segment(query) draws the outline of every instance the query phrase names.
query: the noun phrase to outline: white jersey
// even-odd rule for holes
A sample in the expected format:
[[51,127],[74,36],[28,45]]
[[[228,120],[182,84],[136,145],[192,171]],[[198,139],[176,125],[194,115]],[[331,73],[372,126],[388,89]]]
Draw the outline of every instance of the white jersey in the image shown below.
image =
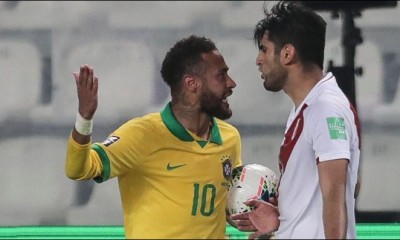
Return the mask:
[[348,100],[337,84],[335,78],[331,73],[327,73],[310,92],[302,103],[296,110],[292,109],[286,126],[285,137],[282,143],[279,159],[279,164],[281,175],[278,191],[278,206],[280,214],[280,225],[275,235],[277,239],[290,239],[294,238],[311,239],[321,239],[325,238],[322,215],[322,195],[319,184],[317,163],[337,159],[349,159],[346,192],[346,200],[348,220],[347,238],[356,239],[355,206],[354,194],[357,178],[360,154],[360,146],[359,137],[360,131],[358,118],[356,113]]

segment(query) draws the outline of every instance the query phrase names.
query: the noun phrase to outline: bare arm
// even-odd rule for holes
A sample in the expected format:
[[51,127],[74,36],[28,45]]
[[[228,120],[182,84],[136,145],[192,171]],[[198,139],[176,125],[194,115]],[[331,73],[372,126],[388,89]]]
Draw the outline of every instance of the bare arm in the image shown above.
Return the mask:
[[[68,177],[72,179],[86,179],[86,176],[98,175],[98,170],[91,167],[88,159],[90,159],[90,149],[91,133],[85,134],[81,133],[74,127],[71,135],[72,139],[68,142],[66,163],[65,170]],[[98,80],[96,76],[94,78],[93,69],[87,65],[85,65],[80,67],[80,73],[73,73],[77,88],[77,92],[79,103],[78,111],[81,117],[87,120],[91,120],[96,110],[98,101],[97,97],[98,85]]]
[[355,200],[357,198],[361,188],[361,181],[360,170],[358,170],[357,179],[355,190],[354,196]]
[[346,238],[347,228],[347,219],[346,196],[346,185],[347,173],[348,159],[338,159],[337,160],[333,160],[321,162],[318,165],[319,179],[323,200],[323,221],[325,233],[325,237],[328,239],[341,239]]
[[[80,71],[78,75],[78,73],[73,73],[77,87],[77,91],[79,102],[78,112],[84,119],[91,120],[97,108],[98,102],[98,98],[97,94],[98,90],[98,79],[94,76],[93,69],[87,65],[85,65],[80,67]],[[80,144],[86,144],[90,142],[90,135],[84,135],[79,133],[74,127],[72,132],[72,136],[75,141]]]

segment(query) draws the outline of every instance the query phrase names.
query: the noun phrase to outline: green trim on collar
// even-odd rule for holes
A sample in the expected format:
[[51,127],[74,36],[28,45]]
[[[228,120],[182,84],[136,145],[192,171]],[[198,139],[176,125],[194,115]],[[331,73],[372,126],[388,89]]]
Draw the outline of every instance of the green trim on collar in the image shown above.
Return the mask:
[[210,141],[211,142],[215,143],[219,145],[222,145],[222,140],[218,126],[216,122],[215,118],[212,118],[212,125]]
[[[171,102],[169,102],[161,112],[161,116],[162,120],[171,133],[181,140],[189,142],[194,141],[194,139],[186,129],[175,117],[172,111],[171,106]],[[210,142],[215,143],[221,145],[222,143],[222,139],[220,134],[219,129],[216,123],[215,118],[212,118],[212,126],[211,133]]]
[[171,133],[183,141],[189,141],[187,142],[194,141],[194,139],[193,138],[175,117],[173,114],[171,107],[171,103],[168,103],[162,111],[161,113],[161,117],[164,123]]
[[200,148],[204,148],[204,146],[209,142],[205,140],[197,140],[199,141],[195,141],[202,147]]

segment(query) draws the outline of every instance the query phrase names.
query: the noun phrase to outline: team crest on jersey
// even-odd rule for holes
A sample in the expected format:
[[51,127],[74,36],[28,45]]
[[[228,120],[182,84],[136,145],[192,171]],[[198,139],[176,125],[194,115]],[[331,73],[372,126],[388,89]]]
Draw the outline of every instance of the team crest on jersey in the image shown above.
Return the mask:
[[221,159],[222,163],[223,175],[226,180],[230,180],[232,171],[232,164],[230,158],[230,156],[223,156]]
[[116,136],[110,136],[102,143],[107,147],[114,143],[120,139],[120,137]]

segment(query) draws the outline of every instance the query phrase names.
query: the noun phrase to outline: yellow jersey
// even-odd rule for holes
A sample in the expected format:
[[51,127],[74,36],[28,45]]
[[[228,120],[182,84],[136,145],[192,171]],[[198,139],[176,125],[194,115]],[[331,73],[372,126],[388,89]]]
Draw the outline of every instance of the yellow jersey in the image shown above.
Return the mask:
[[169,102],[162,112],[149,114],[131,120],[121,126],[103,142],[85,146],[77,144],[70,136],[68,147],[66,171],[79,171],[73,162],[78,161],[76,157],[84,155],[86,159],[84,170],[80,172],[81,179],[88,179],[93,178],[97,182],[101,182],[117,176],[124,215],[125,238],[146,238],[221,239],[225,238],[226,222],[225,210],[226,206],[227,186],[233,168],[242,165],[241,154],[241,142],[239,134],[236,128],[224,121],[214,118],[212,120],[211,135],[209,140],[201,139],[183,127],[176,119],[173,114]]

